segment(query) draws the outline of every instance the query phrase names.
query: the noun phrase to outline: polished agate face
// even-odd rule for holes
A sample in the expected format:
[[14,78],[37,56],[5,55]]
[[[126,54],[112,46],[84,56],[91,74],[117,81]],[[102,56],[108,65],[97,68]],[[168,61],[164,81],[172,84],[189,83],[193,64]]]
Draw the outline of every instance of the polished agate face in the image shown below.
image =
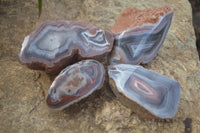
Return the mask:
[[132,91],[134,91],[134,93],[136,93],[141,96],[147,101],[154,104],[160,104],[162,101],[162,94],[160,90],[156,90],[149,85],[145,82],[138,78],[133,77],[135,76],[130,76],[130,77],[126,83],[126,86],[124,86]]
[[105,75],[104,69],[102,65],[102,64],[97,61],[93,60],[84,60],[73,65],[69,66],[62,71],[56,78],[52,84],[49,90],[48,95],[46,101],[49,108],[54,109],[62,109],[69,106],[70,105],[77,102],[86,97],[96,90],[101,88],[103,84]]
[[79,22],[65,21],[59,21],[48,21],[43,23],[38,27],[36,31],[26,37],[25,38],[21,48],[20,57],[21,62],[24,63],[29,67],[35,69],[45,69],[49,73],[55,73],[73,62],[76,58],[83,59],[101,57],[105,56],[105,54],[111,51],[113,44],[113,38],[109,32],[100,29],[88,23]]
[[[123,63],[128,64],[132,64],[136,65],[141,63],[144,64],[150,62],[156,55],[159,49],[163,43],[171,23],[173,12],[171,8],[169,7],[162,7],[159,10],[155,8],[156,11],[152,10],[154,9],[150,9],[143,11],[144,10],[133,9],[133,13],[137,11],[138,14],[141,12],[141,14],[147,17],[148,13],[148,10],[153,12],[154,13],[148,15],[153,15],[150,18],[143,22],[143,21],[138,24],[136,23],[135,25],[126,27],[127,28],[128,29],[123,29],[124,27],[120,27],[118,20],[112,29],[115,34],[115,39],[114,48],[111,54],[110,59],[110,64],[118,64]],[[122,15],[122,17],[118,19],[120,21],[127,15],[127,16],[127,17],[131,17],[131,11],[129,11],[130,15],[129,14],[128,16],[126,12],[126,10]],[[135,15],[136,16],[135,21],[141,21],[136,19],[140,15]],[[156,18],[158,15],[157,20],[154,20],[154,16]],[[133,18],[129,18],[134,20],[134,15],[133,17]],[[161,10],[163,9],[164,11]],[[155,13],[158,12],[157,14]]]
[[[132,65],[126,64],[120,64],[116,65],[110,65],[108,68],[109,78],[113,80],[115,84],[113,88],[115,93],[119,93],[134,103],[136,103],[143,107],[151,113],[156,116],[162,118],[172,118],[176,114],[180,97],[180,85],[179,83],[157,73],[139,66]],[[125,99],[120,99],[123,100]]]

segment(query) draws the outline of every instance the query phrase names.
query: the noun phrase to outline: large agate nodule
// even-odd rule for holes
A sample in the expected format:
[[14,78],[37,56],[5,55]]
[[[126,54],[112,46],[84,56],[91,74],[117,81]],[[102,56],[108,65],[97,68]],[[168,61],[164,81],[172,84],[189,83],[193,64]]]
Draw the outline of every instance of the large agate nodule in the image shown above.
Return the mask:
[[32,33],[30,35],[26,36],[22,45],[21,51],[19,56],[22,63],[26,64],[29,68],[36,69],[44,69],[48,73],[55,74],[59,72],[68,65],[80,60],[93,58],[98,59],[104,58],[106,54],[112,50],[113,42],[114,39],[109,32],[100,29],[88,23],[80,22],[64,21],[60,20],[58,21],[48,21],[43,23]]
[[[177,82],[172,80],[165,76],[160,75],[157,73],[139,66],[127,64],[118,64],[116,65],[110,65],[108,68],[109,78],[109,82],[111,87],[113,91],[122,102],[123,103],[129,107],[130,107],[137,113],[142,117],[148,117],[155,116],[161,118],[170,118],[174,117],[177,111],[178,105],[180,98],[180,84]],[[144,114],[143,111],[139,110],[138,106],[142,107],[146,110],[147,110]],[[148,111],[152,114],[151,116],[146,113]]]
[[56,78],[52,84],[49,90],[47,97],[46,102],[49,108],[53,109],[57,109],[59,110],[67,107],[72,104],[77,102],[86,97],[92,93],[96,90],[101,88],[103,85],[105,74],[104,68],[102,64],[97,61],[93,60],[84,60],[70,66],[69,66],[62,71],[61,72]]
[[132,7],[125,9],[121,16],[118,19],[115,24],[111,29],[114,33],[115,37],[114,48],[111,54],[110,60],[110,64],[118,64],[122,63],[129,64],[134,64],[134,65],[142,63],[143,64],[147,63],[153,59],[156,55],[164,40],[170,26],[173,14],[173,9],[167,6],[163,7],[141,10]]

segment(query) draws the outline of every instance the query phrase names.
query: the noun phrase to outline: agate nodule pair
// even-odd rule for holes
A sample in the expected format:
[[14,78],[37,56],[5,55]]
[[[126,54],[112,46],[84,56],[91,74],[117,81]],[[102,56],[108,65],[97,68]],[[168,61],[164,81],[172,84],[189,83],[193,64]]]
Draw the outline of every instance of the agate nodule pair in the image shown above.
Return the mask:
[[[108,68],[109,78],[109,82],[111,87],[113,91],[119,99],[120,100],[127,106],[131,108],[142,117],[147,118],[155,118],[155,116],[161,118],[170,118],[174,117],[177,111],[178,105],[180,98],[180,84],[177,82],[170,79],[165,76],[160,75],[150,70],[145,69],[142,67],[134,65],[126,64],[119,64],[117,65],[110,65]],[[150,113],[146,112],[149,111]]]
[[143,64],[147,63],[153,59],[156,55],[164,40],[170,26],[173,14],[173,9],[167,6],[163,7],[154,8],[150,9],[140,10],[136,8],[130,7],[131,8],[126,8],[122,14],[118,19],[115,24],[111,29],[115,35],[114,48],[111,54],[110,63],[111,64],[118,64],[123,63],[128,64],[132,64],[136,65],[141,63]]
[[22,63],[26,64],[29,68],[36,69],[44,69],[48,73],[55,74],[59,72],[68,65],[80,60],[93,58],[96,59],[103,58],[106,54],[112,50],[114,38],[112,36],[109,32],[102,30],[88,23],[81,22],[65,21],[60,20],[58,21],[48,21],[43,23],[33,32],[30,35],[26,36],[22,45],[21,51],[19,56]]
[[84,60],[70,66],[69,66],[63,70],[61,72],[56,78],[52,84],[49,90],[47,97],[46,102],[49,108],[54,109],[60,110],[67,107],[72,104],[77,102],[86,97],[96,90],[101,88],[103,85],[105,74],[104,68],[102,64],[97,61],[93,60]]

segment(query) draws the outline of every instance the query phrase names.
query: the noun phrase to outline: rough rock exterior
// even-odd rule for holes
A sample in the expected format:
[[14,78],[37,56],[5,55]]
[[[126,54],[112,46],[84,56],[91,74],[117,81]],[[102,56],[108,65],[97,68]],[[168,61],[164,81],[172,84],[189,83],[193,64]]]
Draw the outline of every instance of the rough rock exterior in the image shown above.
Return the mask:
[[[55,133],[68,132],[75,133],[79,132],[112,133],[129,133],[142,132],[155,133],[163,132],[167,133],[178,132],[182,132],[192,130],[192,133],[198,133],[200,130],[200,115],[199,92],[200,66],[196,50],[195,39],[192,23],[191,6],[187,0],[151,0],[147,1],[129,0],[125,1],[119,0],[68,0],[62,1],[58,0],[52,1],[43,0],[43,10],[40,18],[38,20],[37,1],[33,0],[29,1],[19,0],[0,0],[0,15],[1,21],[0,30],[0,74],[0,132],[4,132],[11,133],[15,132],[22,133],[31,133],[35,132],[46,133]],[[144,66],[146,69],[150,69],[179,82],[182,86],[181,97],[178,111],[176,117],[171,121],[165,121],[143,120],[136,114],[121,104],[113,94],[108,85],[107,80],[103,88],[81,102],[74,105],[59,113],[55,113],[48,110],[45,101],[45,97],[54,77],[49,76],[45,72],[41,71],[30,70],[19,62],[18,56],[24,37],[35,29],[42,22],[48,20],[72,20],[89,22],[103,29],[108,29],[114,24],[116,19],[120,16],[123,10],[128,7],[135,7],[139,9],[143,9],[168,5],[174,9],[174,14],[171,26],[169,30],[164,43],[158,52],[158,54],[151,62]]]
[[111,29],[112,31],[116,33],[124,31],[124,30],[136,27],[141,26],[145,24],[154,24],[158,22],[160,18],[161,17],[168,13],[169,12],[173,10],[168,6],[163,6],[165,7],[156,7],[154,8],[141,10],[134,7],[130,7],[125,9],[122,14],[118,19],[115,24]]

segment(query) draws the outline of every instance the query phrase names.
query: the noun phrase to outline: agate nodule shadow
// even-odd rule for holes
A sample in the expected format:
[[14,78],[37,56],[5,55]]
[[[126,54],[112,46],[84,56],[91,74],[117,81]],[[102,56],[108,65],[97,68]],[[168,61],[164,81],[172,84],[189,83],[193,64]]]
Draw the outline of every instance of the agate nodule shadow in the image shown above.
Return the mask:
[[21,51],[19,56],[22,63],[26,64],[29,68],[34,69],[45,69],[46,73],[55,74],[59,72],[68,65],[80,60],[87,59],[99,59],[112,50],[113,42],[114,39],[110,33],[102,30],[88,23],[80,22],[64,21],[61,20],[57,21],[48,21],[43,23],[32,33],[30,35],[26,36],[22,45]]
[[[123,103],[132,109],[142,117],[145,118],[170,118],[174,117],[177,111],[178,106],[180,98],[180,84],[177,82],[172,80],[165,76],[160,75],[157,73],[139,66],[127,64],[117,64],[115,65],[110,65],[108,68],[109,78],[109,82],[111,87],[113,91],[119,99]],[[150,113],[146,112],[149,111]]]
[[96,90],[101,88],[103,85],[105,74],[104,68],[102,64],[97,61],[93,60],[84,60],[72,65],[67,67],[63,70],[61,72],[56,78],[53,82],[49,90],[47,97],[46,102],[49,108],[53,109],[60,110],[67,107],[72,104],[77,102],[86,97],[92,93]]
[[163,7],[141,10],[132,7],[125,9],[121,16],[118,19],[115,24],[111,29],[113,32],[115,37],[114,48],[111,54],[110,60],[110,64],[118,64],[122,63],[129,64],[134,64],[134,65],[142,63],[143,64],[147,63],[153,59],[156,55],[164,40],[170,26],[173,14],[173,9],[167,6]]

